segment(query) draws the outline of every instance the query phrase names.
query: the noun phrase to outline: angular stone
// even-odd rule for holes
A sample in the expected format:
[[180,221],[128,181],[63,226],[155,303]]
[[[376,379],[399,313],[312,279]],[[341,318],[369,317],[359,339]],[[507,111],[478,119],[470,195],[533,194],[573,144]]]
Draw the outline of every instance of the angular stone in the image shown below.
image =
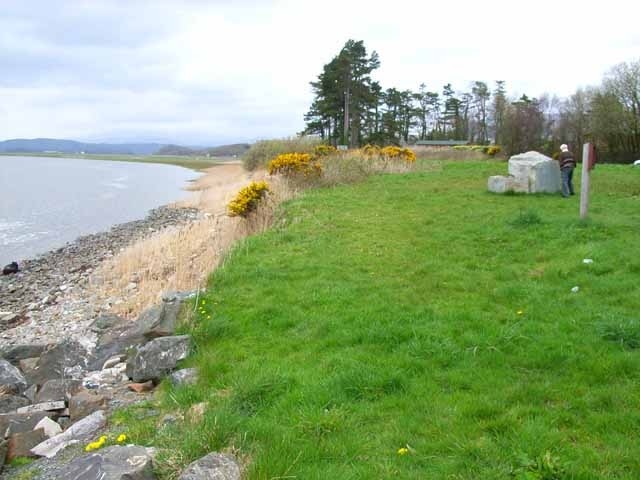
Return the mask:
[[67,377],[67,370],[77,367],[86,368],[88,361],[88,354],[85,348],[78,342],[71,340],[66,340],[46,349],[40,357],[35,369],[30,374],[30,380],[34,383],[41,385],[50,380],[63,378]]
[[135,334],[131,334],[127,331],[123,332],[114,332],[110,331],[100,337],[97,346],[87,368],[91,371],[96,371],[104,368],[105,362],[117,356],[122,356],[126,357],[127,353],[147,341],[142,335]]
[[0,395],[0,414],[5,413],[10,413],[15,412],[19,408],[29,405],[31,402],[26,398],[22,396],[10,395]]
[[76,459],[56,472],[56,478],[68,480],[155,480],[157,476],[153,473],[152,458],[145,447],[135,446],[112,446],[91,454],[84,455]]
[[19,345],[4,347],[0,350],[0,358],[2,358],[17,366],[19,361],[29,358],[36,358],[40,356],[47,347],[47,345],[41,344],[25,344]]
[[174,369],[179,361],[187,357],[190,346],[190,337],[186,335],[181,336],[167,337],[158,338],[149,342],[143,346],[138,348],[137,352],[127,361],[127,375],[135,382],[143,382],[149,380],[158,380]]
[[48,417],[44,417],[35,427],[34,430],[41,428],[43,429],[45,434],[47,438],[51,438],[63,432],[60,424],[52,420]]
[[178,298],[171,301],[163,301],[161,305],[154,306],[142,312],[136,321],[132,333],[138,334],[143,336],[148,340],[161,337],[174,335],[176,329],[178,317],[182,303]]
[[186,368],[173,372],[169,377],[170,382],[175,386],[179,386],[190,385],[196,384],[198,380],[198,370],[195,368]]
[[47,438],[42,428],[26,432],[22,432],[11,435],[8,441],[7,461],[10,461],[18,457],[33,457],[34,455],[31,451],[32,448],[40,443]]
[[38,386],[34,384],[35,385],[32,385],[25,391],[23,395],[28,399],[29,399],[30,403],[35,403],[38,389]]
[[4,359],[0,359],[0,392],[9,393],[20,394],[26,390],[28,386],[26,379],[20,370]]
[[8,446],[8,441],[1,439],[0,440],[0,473],[2,473],[4,464],[5,464],[7,454]]
[[142,383],[132,383],[128,385],[128,388],[133,391],[137,393],[143,393],[148,392],[153,390],[154,386],[153,381],[150,381],[152,380]]
[[122,355],[117,355],[112,357],[105,362],[102,367],[102,370],[109,369],[114,367],[123,361],[126,360],[126,356],[121,354]]
[[89,415],[98,410],[105,408],[107,404],[107,399],[101,395],[91,393],[87,391],[82,391],[71,397],[69,404],[69,410],[71,421],[76,421]]
[[106,422],[105,412],[100,410],[80,420],[72,425],[62,433],[41,443],[33,448],[32,452],[39,456],[44,456],[48,458],[52,458],[61,450],[67,446],[78,442],[80,438],[93,434],[97,431],[105,426]]
[[29,414],[39,412],[47,412],[52,411],[61,410],[65,409],[66,405],[64,401],[54,401],[52,402],[46,402],[30,405],[23,407],[19,408],[17,411],[18,414]]
[[[34,384],[31,380],[32,375],[34,371],[37,366],[39,360],[39,356],[35,358],[31,358],[21,359],[18,363],[19,368],[23,373],[28,382]],[[37,389],[37,384],[36,387]]]
[[505,193],[509,191],[515,191],[515,178],[510,176],[491,176],[488,180],[488,191],[495,193]]
[[110,329],[115,328],[121,325],[128,323],[128,320],[113,314],[100,314],[91,325],[91,329],[94,331],[101,331]]
[[25,432],[33,430],[39,421],[41,421],[43,417],[51,416],[51,414],[47,412],[37,412],[30,414],[20,414],[16,413],[8,414],[0,414],[0,439],[9,437],[11,435],[17,433]]
[[532,151],[513,156],[509,159],[508,166],[508,171],[510,175],[514,177],[514,190],[529,193],[556,193],[561,191],[561,177],[559,163],[548,157],[538,152]]
[[241,476],[241,471],[234,457],[224,454],[214,452],[190,464],[181,475],[178,480],[240,480]]
[[50,380],[44,383],[36,396],[36,402],[41,403],[41,402],[64,401],[68,400],[73,395],[79,391],[82,387],[81,381],[76,380],[66,379],[53,379],[55,380]]

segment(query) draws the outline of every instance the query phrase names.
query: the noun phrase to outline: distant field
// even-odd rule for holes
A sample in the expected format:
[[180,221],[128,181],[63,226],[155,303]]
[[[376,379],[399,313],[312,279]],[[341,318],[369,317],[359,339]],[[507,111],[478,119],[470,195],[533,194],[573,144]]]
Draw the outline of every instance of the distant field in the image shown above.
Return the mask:
[[[168,479],[183,465],[211,451],[230,449],[247,465],[246,479],[510,479],[535,480],[640,479],[640,318],[640,229],[640,172],[627,166],[600,165],[593,173],[591,221],[578,221],[578,198],[563,199],[558,195],[495,195],[486,192],[487,176],[506,172],[504,162],[442,162],[429,172],[375,176],[358,185],[309,191],[287,204],[276,228],[242,242],[210,279],[209,288],[199,299],[192,333],[198,349],[184,366],[197,366],[202,375],[199,385],[174,389],[165,384],[159,400],[116,413],[113,424],[137,443],[159,447],[159,472]],[[193,403],[208,402],[203,420],[180,420]],[[164,413],[177,411],[176,422],[160,429]]]
[[33,153],[19,152],[17,153],[0,153],[0,156],[24,156],[45,157],[72,158],[94,160],[101,160],[163,164],[169,164],[197,170],[202,170],[218,164],[233,161],[239,161],[239,158],[229,157],[212,157],[170,156],[151,155],[147,156],[135,155],[109,155],[91,154]]

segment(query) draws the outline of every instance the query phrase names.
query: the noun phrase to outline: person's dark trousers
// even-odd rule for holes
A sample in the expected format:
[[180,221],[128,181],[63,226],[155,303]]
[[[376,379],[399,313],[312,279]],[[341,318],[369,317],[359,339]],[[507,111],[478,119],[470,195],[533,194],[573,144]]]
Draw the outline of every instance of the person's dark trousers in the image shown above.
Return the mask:
[[563,197],[569,197],[570,195],[574,195],[574,190],[572,180],[574,168],[571,167],[561,169],[562,185],[562,193]]

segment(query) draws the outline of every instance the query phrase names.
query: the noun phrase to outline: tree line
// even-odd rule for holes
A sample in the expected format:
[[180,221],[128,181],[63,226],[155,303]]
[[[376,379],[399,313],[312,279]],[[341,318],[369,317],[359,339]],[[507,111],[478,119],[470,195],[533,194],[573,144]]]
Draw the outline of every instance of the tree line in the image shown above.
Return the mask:
[[376,51],[368,53],[363,41],[349,40],[335,57],[325,65],[317,79],[311,83],[314,99],[305,117],[306,126],[304,134],[317,134],[325,141],[334,145],[345,144],[355,148],[366,143],[382,145],[412,144],[420,140],[464,140],[474,144],[500,144],[508,155],[535,149],[552,155],[562,142],[569,144],[579,156],[582,143],[589,141],[596,143],[601,161],[627,162],[640,156],[640,61],[621,64],[611,69],[600,86],[580,89],[566,99],[546,93],[536,98],[525,95],[515,98],[508,95],[505,81],[496,81],[491,85],[483,81],[472,81],[466,91],[455,90],[450,82],[437,90],[427,88],[427,84],[421,83],[416,91],[382,87],[371,75],[381,64]]

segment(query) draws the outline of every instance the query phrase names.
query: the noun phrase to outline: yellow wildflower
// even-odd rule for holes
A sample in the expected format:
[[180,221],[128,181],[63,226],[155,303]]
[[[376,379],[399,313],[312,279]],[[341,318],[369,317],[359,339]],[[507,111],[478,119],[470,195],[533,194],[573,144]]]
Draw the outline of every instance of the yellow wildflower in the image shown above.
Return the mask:
[[126,441],[127,440],[127,436],[124,434],[120,434],[117,438],[117,440],[115,440],[119,443],[122,443]]
[[404,447],[402,447],[397,451],[398,455],[402,456],[407,454],[409,452],[408,448]]
[[517,315],[522,315],[524,313],[523,310],[519,310],[515,313],[517,313]]

